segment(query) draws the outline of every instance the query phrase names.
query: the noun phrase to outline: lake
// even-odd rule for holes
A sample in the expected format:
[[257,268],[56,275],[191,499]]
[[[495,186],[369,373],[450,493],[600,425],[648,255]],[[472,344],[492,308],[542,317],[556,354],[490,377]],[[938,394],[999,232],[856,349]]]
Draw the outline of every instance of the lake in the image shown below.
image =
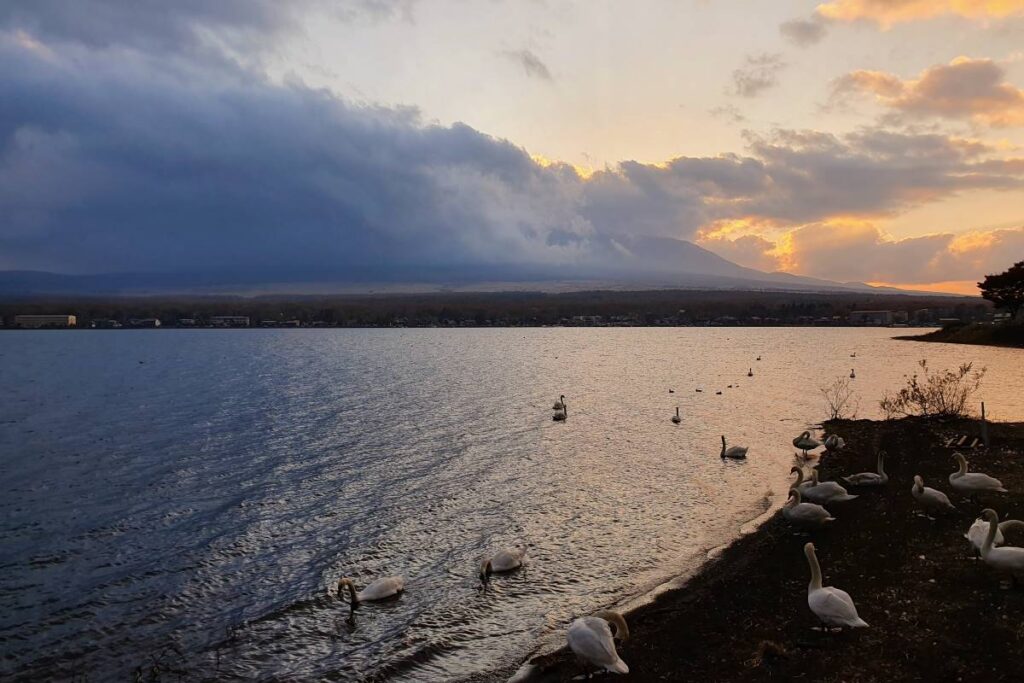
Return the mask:
[[[830,328],[516,328],[510,329],[36,331],[0,333],[0,651],[0,677],[18,679],[60,678],[123,679],[155,663],[208,677],[433,680],[483,679],[512,669],[542,642],[558,639],[570,619],[604,606],[635,601],[672,577],[692,572],[710,549],[734,538],[742,525],[780,502],[793,456],[791,438],[826,416],[819,386],[855,368],[860,417],[878,417],[877,400],[925,357],[936,369],[970,361],[989,368],[979,395],[994,420],[1024,420],[1024,350],[891,341],[906,330]],[[361,585],[387,573],[406,576],[406,593],[396,602],[363,605],[349,623],[347,607],[327,592],[344,575]],[[477,577],[480,560],[491,549],[527,543],[528,565],[517,573],[495,576],[485,591]],[[751,450],[746,462],[724,462],[718,457],[721,435]],[[568,421],[552,422],[552,403],[566,394]],[[669,422],[678,405],[683,423]]]

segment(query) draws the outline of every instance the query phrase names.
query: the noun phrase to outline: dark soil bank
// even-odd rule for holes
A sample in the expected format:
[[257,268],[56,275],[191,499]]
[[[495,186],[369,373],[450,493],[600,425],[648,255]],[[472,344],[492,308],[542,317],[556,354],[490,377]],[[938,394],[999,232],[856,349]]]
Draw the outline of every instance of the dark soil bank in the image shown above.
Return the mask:
[[[957,468],[945,441],[955,433],[977,433],[977,423],[931,421],[912,418],[893,422],[837,421],[825,426],[847,440],[846,451],[822,459],[819,470],[823,479],[874,469],[876,449],[887,450],[888,487],[862,490],[857,500],[829,506],[836,519],[828,529],[807,535],[795,535],[779,515],[728,548],[682,589],[667,594],[628,618],[632,637],[618,648],[632,672],[626,676],[600,675],[607,680],[640,681],[686,680],[691,681],[1024,681],[1024,587],[1003,590],[990,567],[975,559],[963,535],[983,507],[992,506],[1002,516],[1024,519],[1024,424],[990,424],[992,448],[965,452],[973,469],[999,477],[1011,493],[989,495],[978,505],[952,494],[946,477]],[[810,539],[816,544],[826,583],[848,591],[871,628],[831,635],[811,630],[819,624],[805,602],[809,570],[801,547]],[[927,484],[947,493],[960,512],[936,521],[917,515],[910,491],[914,474],[922,474]],[[541,680],[567,681],[582,671],[570,655],[556,654],[543,661]],[[1007,544],[1024,545],[1024,533],[1010,532]]]

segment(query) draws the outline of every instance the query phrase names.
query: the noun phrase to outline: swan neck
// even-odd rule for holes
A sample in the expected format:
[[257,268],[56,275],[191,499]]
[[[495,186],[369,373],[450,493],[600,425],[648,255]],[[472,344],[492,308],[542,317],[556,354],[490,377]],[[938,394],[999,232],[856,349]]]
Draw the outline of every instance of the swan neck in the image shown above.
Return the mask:
[[344,578],[339,581],[338,588],[338,594],[340,598],[345,587],[349,592],[351,605],[354,607],[358,605],[359,601],[354,582],[350,579]]
[[485,581],[489,578],[492,573],[492,567],[491,560],[492,559],[488,558],[481,563],[480,572],[480,576],[481,580]]
[[617,612],[609,610],[603,610],[594,615],[602,619],[615,626],[615,632],[614,636],[621,641],[627,640],[629,636],[629,630],[626,622],[622,615]]
[[822,578],[820,566],[816,556],[813,546],[805,550],[811,574],[811,578],[809,584],[809,590],[816,590],[822,588]]
[[880,452],[877,457],[877,471],[879,475],[885,476],[884,465],[884,452]]
[[958,474],[962,476],[966,474],[968,470],[968,464],[965,458],[961,454],[957,453],[955,456],[958,462],[959,467]]
[[988,518],[989,526],[988,532],[981,550],[981,554],[983,558],[986,558],[992,548],[995,537],[999,529],[998,519],[996,517]]
[[799,487],[804,481],[804,474],[802,468],[794,467],[792,471],[796,473],[797,477],[794,487]]

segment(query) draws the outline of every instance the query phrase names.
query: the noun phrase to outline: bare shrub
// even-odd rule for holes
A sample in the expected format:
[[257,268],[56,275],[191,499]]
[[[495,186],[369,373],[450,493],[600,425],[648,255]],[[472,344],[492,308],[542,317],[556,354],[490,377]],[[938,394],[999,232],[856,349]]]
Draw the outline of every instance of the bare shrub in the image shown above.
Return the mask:
[[829,419],[833,420],[840,419],[855,418],[859,405],[859,400],[854,393],[852,383],[849,378],[840,376],[830,383],[819,388],[821,393],[825,400],[829,415]]
[[953,370],[948,369],[938,372],[931,371],[925,359],[919,362],[921,374],[916,373],[907,379],[906,385],[894,394],[887,393],[880,401],[880,407],[888,420],[900,416],[955,417],[964,417],[968,415],[967,406],[972,395],[978,390],[986,369],[973,370],[973,363],[966,363]]

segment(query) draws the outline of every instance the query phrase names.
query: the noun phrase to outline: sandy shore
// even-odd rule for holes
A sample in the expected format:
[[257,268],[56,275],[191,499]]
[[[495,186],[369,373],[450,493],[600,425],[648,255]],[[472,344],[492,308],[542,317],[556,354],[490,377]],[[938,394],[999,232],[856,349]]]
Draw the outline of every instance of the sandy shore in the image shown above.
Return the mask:
[[[629,616],[631,638],[618,646],[632,673],[622,677],[601,674],[607,680],[659,681],[672,680],[706,681],[789,680],[822,681],[1024,681],[1024,586],[1004,591],[992,570],[974,556],[963,534],[983,507],[994,507],[1002,517],[1024,518],[1024,424],[992,424],[990,450],[965,451],[973,469],[999,477],[1011,493],[988,495],[978,505],[953,494],[946,479],[956,465],[944,443],[954,433],[977,432],[977,423],[907,419],[893,422],[837,421],[826,426],[846,439],[847,450],[822,458],[818,468],[823,479],[874,469],[876,449],[886,449],[889,484],[884,489],[853,491],[862,494],[857,500],[829,506],[837,521],[828,529],[808,535],[796,535],[778,515],[730,546],[681,589],[667,593]],[[819,625],[805,603],[809,571],[801,548],[809,539],[816,543],[826,583],[849,591],[870,628],[834,636],[811,629]],[[960,512],[936,521],[918,515],[910,491],[914,474],[922,474],[926,483],[947,493]],[[530,680],[567,681],[583,672],[574,659],[563,652],[535,660],[537,674]],[[1010,534],[1007,543],[1024,546],[1024,533]]]

